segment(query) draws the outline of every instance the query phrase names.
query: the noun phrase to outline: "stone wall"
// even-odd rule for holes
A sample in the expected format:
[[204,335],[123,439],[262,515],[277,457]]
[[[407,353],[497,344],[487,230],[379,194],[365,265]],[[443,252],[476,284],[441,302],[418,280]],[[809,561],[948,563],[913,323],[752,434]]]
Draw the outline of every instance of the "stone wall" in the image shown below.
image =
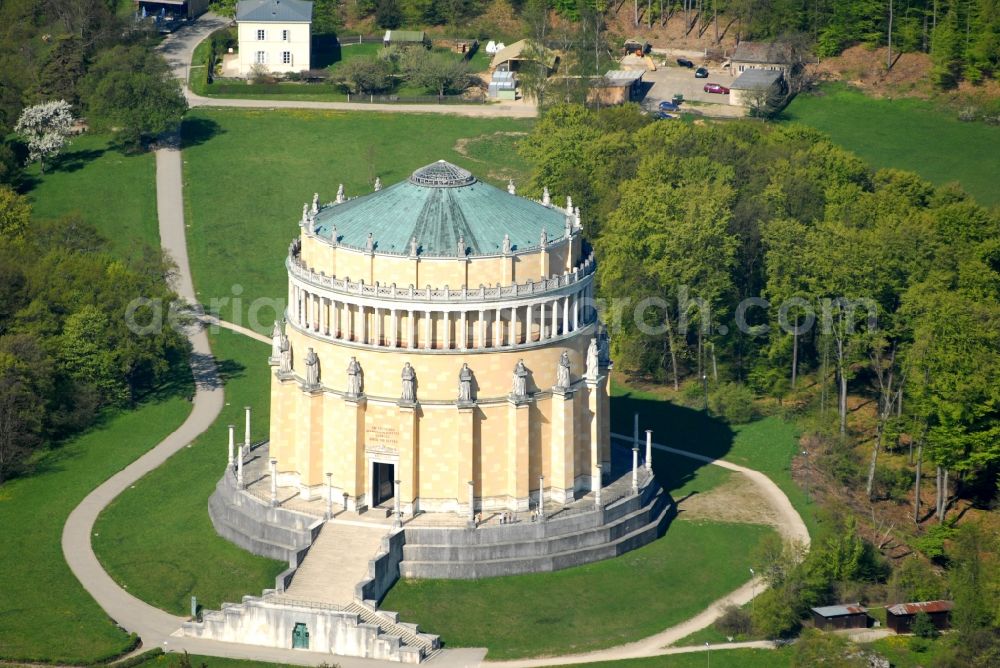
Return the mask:
[[406,540],[404,531],[398,531],[383,538],[380,551],[369,563],[368,578],[356,585],[355,598],[361,601],[374,601],[377,605],[400,577],[400,563],[403,558],[403,550]]

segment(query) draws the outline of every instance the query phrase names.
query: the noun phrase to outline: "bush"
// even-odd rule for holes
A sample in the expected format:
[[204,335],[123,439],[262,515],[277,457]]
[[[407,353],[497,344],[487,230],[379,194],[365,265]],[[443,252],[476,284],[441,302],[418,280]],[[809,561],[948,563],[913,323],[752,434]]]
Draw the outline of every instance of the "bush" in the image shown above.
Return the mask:
[[924,535],[913,541],[913,546],[934,562],[941,564],[947,562],[947,556],[945,550],[945,541],[953,537],[955,533],[955,527],[950,523],[944,523],[931,526]]
[[743,424],[749,422],[753,417],[753,394],[749,388],[734,382],[722,384],[709,394],[709,406],[712,413],[721,417],[726,421],[732,424]]
[[940,634],[929,615],[925,611],[920,611],[915,615],[911,630],[914,635],[920,638],[931,639],[937,638]]
[[719,631],[724,634],[731,637],[744,636],[749,635],[752,629],[752,619],[750,614],[747,610],[735,605],[730,605],[724,611],[721,617],[714,623],[714,627]]
[[908,470],[879,465],[876,469],[874,484],[875,498],[893,500],[899,502],[905,500],[914,482],[913,473]]

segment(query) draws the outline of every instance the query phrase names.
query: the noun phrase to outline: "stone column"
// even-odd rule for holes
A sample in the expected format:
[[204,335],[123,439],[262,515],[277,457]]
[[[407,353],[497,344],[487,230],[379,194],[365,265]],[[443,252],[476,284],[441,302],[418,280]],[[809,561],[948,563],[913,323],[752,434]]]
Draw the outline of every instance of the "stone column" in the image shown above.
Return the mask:
[[425,344],[423,347],[428,350],[433,348],[433,327],[432,312],[429,310],[425,310],[426,323],[425,324]]
[[468,505],[469,509],[468,514],[468,524],[469,528],[476,528],[475,517],[474,494],[474,483],[471,479],[468,483]]
[[517,306],[512,306],[510,310],[511,314],[508,336],[508,343],[511,347],[518,343],[517,328],[518,321],[517,312]]
[[367,345],[369,342],[368,320],[366,307],[362,305],[358,305],[358,315],[361,322],[361,327],[360,342]]
[[228,432],[228,468],[232,469],[234,462],[235,434],[235,425],[230,424]]
[[580,315],[580,291],[573,293],[573,327],[574,331],[579,329]]
[[550,498],[565,504],[573,500],[575,481],[575,461],[576,423],[574,391],[555,387],[552,393],[551,437],[550,448]]
[[562,311],[563,335],[567,334],[570,330],[569,323],[569,302],[570,298],[568,295],[564,297],[563,296]]
[[594,472],[596,480],[596,486],[592,482],[592,487],[595,492],[595,505],[599,510],[602,506],[602,464],[598,463],[596,467],[596,471]]
[[[411,500],[415,501],[419,487],[419,480],[417,466],[419,460],[418,415],[416,406],[412,405],[406,406],[402,404],[399,408],[399,459],[396,471],[396,476],[410,490]],[[411,508],[411,515],[416,512],[416,508]],[[400,504],[404,500],[400,498]]]
[[416,324],[414,315],[415,311],[411,309],[408,312],[408,328],[407,347],[410,349],[414,349],[416,344]]
[[401,481],[397,478],[394,482],[394,518],[393,525],[396,529],[402,526],[401,515],[401,501],[400,497],[401,491]]
[[[589,426],[590,448],[590,471],[597,470],[600,475],[602,461],[602,452],[601,441],[603,430],[600,396],[600,384],[603,380],[599,376],[597,380],[586,380],[588,405],[587,407],[591,417]],[[596,481],[591,480],[591,490],[599,490],[602,484],[599,476]]]
[[[342,448],[343,458],[339,465],[345,473],[341,484],[344,494],[354,498],[354,511],[359,513],[364,505],[366,474],[364,448],[365,438],[364,433],[366,406],[365,397],[346,397],[342,398],[345,418],[338,435],[342,440]],[[347,498],[345,498],[345,511],[347,508]]]
[[480,309],[478,322],[479,328],[479,337],[477,349],[486,349],[486,331],[485,310]]
[[391,333],[392,339],[390,347],[395,348],[398,346],[399,325],[398,318],[398,311],[394,307],[391,311]]
[[278,505],[277,488],[277,461],[274,457],[270,459],[271,493],[270,505],[274,507]]
[[326,516],[325,514],[326,519],[331,519],[333,515],[333,502],[332,479],[332,473],[328,472],[325,474],[327,483],[327,493]]
[[443,339],[443,349],[448,350],[450,349],[450,333],[451,323],[450,312],[445,309],[442,313]]
[[252,444],[251,437],[251,406],[245,406],[245,438],[244,442],[249,450]]
[[645,453],[646,461],[646,469],[651,472],[652,468],[652,430],[646,430],[646,449]]
[[530,404],[526,402],[517,402],[510,400],[508,406],[507,448],[509,477],[507,492],[514,499],[517,510],[524,511],[528,510],[529,490],[530,481],[529,477],[530,437]]
[[331,335],[335,338],[341,338],[343,334],[341,330],[340,302],[333,300],[331,302],[330,309],[332,321],[331,328]]
[[303,290],[301,295],[301,299],[303,315],[301,323],[303,327],[307,329],[310,328],[310,317],[311,319],[310,308],[309,293]]
[[[460,505],[466,482],[476,478],[475,464],[476,460],[475,433],[475,407],[471,404],[459,404],[457,408],[457,425],[452,436],[454,452],[458,454],[455,475],[455,494],[456,502]],[[469,510],[470,517],[474,514],[474,510]]]
[[525,343],[531,343],[534,341],[533,334],[533,317],[534,305],[529,303],[526,307],[526,314]]
[[377,306],[373,310],[373,315],[375,322],[375,337],[374,344],[378,346],[384,345],[384,328],[380,310]]
[[461,312],[461,339],[460,350],[467,350],[468,346],[468,329],[467,310],[463,308]]
[[538,513],[540,519],[544,520],[545,516],[544,505],[544,475],[540,475],[539,480]]
[[502,313],[500,307],[496,307],[495,312],[493,339],[492,343],[494,348],[501,347],[503,344],[503,335],[502,337],[503,330]]
[[639,489],[638,482],[638,454],[639,450],[637,445],[632,450],[632,480],[631,485],[633,494],[637,494]]
[[244,449],[242,445],[240,445],[238,450],[237,471],[237,486],[240,490],[244,489]]
[[546,328],[547,321],[546,316],[546,302],[544,301],[539,304],[539,342],[543,341],[547,339]]

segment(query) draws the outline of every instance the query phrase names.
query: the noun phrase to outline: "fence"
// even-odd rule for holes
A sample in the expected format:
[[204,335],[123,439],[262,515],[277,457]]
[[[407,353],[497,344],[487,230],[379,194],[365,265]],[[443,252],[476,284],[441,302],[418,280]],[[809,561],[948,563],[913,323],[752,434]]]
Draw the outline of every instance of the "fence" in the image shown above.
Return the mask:
[[383,43],[384,39],[384,35],[359,35],[353,36],[345,36],[337,35],[337,42],[342,46],[353,44],[374,43]]
[[364,103],[397,104],[484,104],[488,101],[485,95],[480,96],[450,95],[438,96],[434,95],[416,96],[383,95],[367,94],[348,94],[347,102]]

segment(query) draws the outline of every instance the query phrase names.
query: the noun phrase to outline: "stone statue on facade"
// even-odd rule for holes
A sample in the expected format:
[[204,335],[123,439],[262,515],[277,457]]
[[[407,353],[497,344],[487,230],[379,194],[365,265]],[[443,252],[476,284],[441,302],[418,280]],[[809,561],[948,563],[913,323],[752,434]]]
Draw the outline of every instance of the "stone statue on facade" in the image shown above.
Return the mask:
[[272,350],[270,360],[272,364],[277,364],[281,356],[281,350],[283,334],[280,321],[275,321],[272,331]]
[[598,343],[597,338],[591,338],[587,353],[587,359],[586,374],[588,380],[597,380],[599,373],[599,360]]
[[610,362],[610,353],[609,349],[610,339],[606,326],[602,324],[599,329],[598,342],[598,360],[600,365],[607,366]]
[[466,257],[466,244],[464,239],[464,235],[460,235],[457,243],[456,252],[457,257]]
[[502,245],[502,251],[504,255],[509,255],[512,251],[512,245],[509,236],[509,234],[505,234]]
[[310,387],[318,386],[320,382],[320,377],[319,358],[315,351],[310,347],[304,359],[304,363],[306,368],[306,385]]
[[284,374],[291,373],[292,369],[292,349],[290,341],[286,334],[282,334],[281,339],[279,357],[279,372]]
[[550,206],[551,201],[550,193],[546,185],[543,189],[542,205],[546,206]]
[[569,213],[573,211],[573,207],[572,200],[571,196],[567,196],[566,201],[566,209]]
[[365,244],[365,251],[371,254],[374,250],[374,244],[373,233],[369,232]]
[[467,363],[464,363],[459,373],[459,390],[458,399],[459,403],[472,403],[472,372]]
[[308,203],[304,203],[303,205],[301,223],[302,225],[306,225],[309,217],[309,207]]
[[346,198],[345,199],[344,187],[341,182],[338,187],[336,198],[336,203],[339,204],[344,202]]
[[556,387],[563,390],[569,389],[571,385],[571,380],[570,359],[567,351],[563,351],[557,370],[557,376]]
[[382,188],[382,183],[380,177],[377,176],[374,183],[374,191],[380,191]]
[[408,361],[403,366],[401,377],[402,381],[401,403],[411,404],[416,402],[415,393],[415,371]]
[[311,212],[315,215],[319,210],[319,197],[318,193],[314,193],[312,201]]
[[415,236],[411,238],[410,247],[410,257],[416,257],[418,253],[418,244]]
[[582,226],[581,219],[581,211],[578,205],[575,209],[574,217],[574,221],[576,228],[580,228]]
[[352,356],[347,368],[348,379],[347,388],[347,395],[351,397],[359,397],[362,393],[362,373],[361,366],[354,356]]
[[540,247],[544,249],[548,244],[548,237],[547,230],[543,229],[540,236]]
[[336,225],[331,226],[330,238],[333,245],[337,245],[339,240],[339,236],[338,231]]
[[523,399],[527,397],[527,378],[528,372],[522,360],[518,360],[513,373],[512,392],[512,396],[516,399]]
[[574,219],[572,213],[566,215],[565,222],[564,235],[567,239],[572,235],[573,223]]

